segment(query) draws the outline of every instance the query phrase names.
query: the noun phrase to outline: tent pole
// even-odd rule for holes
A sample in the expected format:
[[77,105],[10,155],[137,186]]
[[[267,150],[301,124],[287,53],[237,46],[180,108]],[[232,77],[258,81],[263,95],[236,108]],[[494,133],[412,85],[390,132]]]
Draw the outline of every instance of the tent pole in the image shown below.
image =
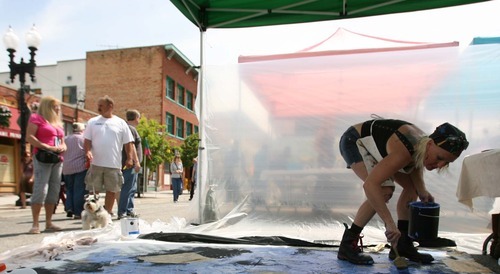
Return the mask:
[[204,105],[204,32],[200,27],[200,64],[199,79],[198,98],[200,101],[199,130],[199,134],[200,142],[198,142],[198,164],[197,176],[196,181],[198,185],[198,197],[199,213],[198,211],[199,219],[199,223],[202,224],[204,223],[203,216],[203,212],[204,204],[201,202],[205,199],[202,198],[204,189],[204,164],[203,151],[205,143],[205,139],[204,126],[205,123],[204,118],[205,114]]

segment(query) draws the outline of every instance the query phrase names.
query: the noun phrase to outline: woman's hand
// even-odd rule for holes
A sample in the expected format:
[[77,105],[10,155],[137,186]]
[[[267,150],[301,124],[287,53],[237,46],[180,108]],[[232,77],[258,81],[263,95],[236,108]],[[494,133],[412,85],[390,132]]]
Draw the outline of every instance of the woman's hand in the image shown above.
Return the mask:
[[52,146],[52,151],[59,154],[60,153],[64,152],[66,150],[61,146],[54,146],[53,148]]
[[423,202],[425,203],[430,202],[434,202],[434,197],[426,190],[422,192],[420,192],[418,193],[419,199]]
[[390,225],[386,226],[386,229],[385,234],[388,241],[391,245],[398,242],[399,238],[401,237],[401,233],[393,223],[392,225]]

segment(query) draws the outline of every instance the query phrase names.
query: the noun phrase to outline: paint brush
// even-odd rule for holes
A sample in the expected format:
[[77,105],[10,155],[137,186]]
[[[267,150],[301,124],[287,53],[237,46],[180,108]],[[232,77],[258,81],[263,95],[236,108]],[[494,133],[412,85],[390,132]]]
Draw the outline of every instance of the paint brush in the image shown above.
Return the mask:
[[393,262],[397,269],[406,269],[408,268],[408,264],[404,257],[400,257],[398,250],[397,252],[397,248],[394,244],[393,247],[392,247],[396,255],[396,257]]

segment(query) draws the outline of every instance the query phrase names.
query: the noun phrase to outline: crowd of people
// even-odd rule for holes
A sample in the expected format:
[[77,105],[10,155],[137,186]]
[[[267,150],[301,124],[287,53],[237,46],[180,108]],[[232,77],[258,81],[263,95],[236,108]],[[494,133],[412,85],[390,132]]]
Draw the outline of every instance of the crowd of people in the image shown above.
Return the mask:
[[[33,223],[28,233],[37,234],[41,232],[39,220],[41,209],[45,209],[45,232],[54,232],[63,230],[52,222],[52,217],[61,198],[68,218],[81,219],[85,195],[89,193],[98,193],[103,190],[107,191],[105,209],[113,215],[113,204],[116,197],[119,204],[117,213],[120,217],[137,215],[134,211],[133,199],[137,186],[137,176],[139,172],[142,154],[141,140],[135,128],[140,118],[138,110],[128,110],[126,114],[128,122],[112,114],[114,102],[110,97],[104,96],[98,100],[98,111],[100,115],[89,120],[87,128],[85,124],[76,122],[72,125],[72,133],[66,136],[61,118],[61,102],[52,96],[45,96],[41,98],[37,111],[33,109],[28,122],[26,138],[32,148],[25,152],[22,158],[22,164],[23,175],[21,179],[21,186],[19,194],[22,208],[26,208],[27,202],[26,193],[31,193],[30,201]],[[120,193],[123,198],[119,199],[116,193]],[[122,152],[124,156],[122,163]]]
[[[61,200],[68,218],[81,219],[86,195],[105,192],[104,209],[114,218],[139,217],[134,208],[134,200],[143,157],[142,140],[136,128],[141,117],[139,110],[132,109],[125,111],[126,121],[113,114],[115,104],[113,99],[108,96],[99,97],[97,104],[99,115],[90,119],[87,124],[76,122],[72,124],[72,133],[66,136],[61,117],[61,101],[51,96],[43,96],[36,110],[32,108],[28,123],[26,139],[30,144],[30,149],[26,151],[22,158],[22,173],[19,193],[21,208],[26,208],[28,201],[26,193],[31,193],[29,204],[31,207],[33,223],[28,233],[37,234],[41,232],[39,220],[41,209],[45,209],[45,232],[54,232],[63,230],[52,222],[52,217]],[[180,156],[177,154],[172,164],[172,182],[174,193],[174,202],[176,202],[183,189],[184,168]],[[196,169],[193,167],[190,185],[190,200],[192,200],[196,183]],[[117,206],[116,215],[113,210],[115,199]]]

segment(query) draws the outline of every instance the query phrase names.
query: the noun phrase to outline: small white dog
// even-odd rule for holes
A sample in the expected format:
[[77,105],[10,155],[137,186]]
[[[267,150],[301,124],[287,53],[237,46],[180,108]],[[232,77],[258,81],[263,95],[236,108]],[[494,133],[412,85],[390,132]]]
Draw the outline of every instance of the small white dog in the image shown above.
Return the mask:
[[99,202],[99,194],[95,194],[91,195],[85,195],[84,211],[82,213],[82,230],[89,230],[93,228],[105,228],[108,224],[112,224],[112,220],[110,215],[105,209]]

